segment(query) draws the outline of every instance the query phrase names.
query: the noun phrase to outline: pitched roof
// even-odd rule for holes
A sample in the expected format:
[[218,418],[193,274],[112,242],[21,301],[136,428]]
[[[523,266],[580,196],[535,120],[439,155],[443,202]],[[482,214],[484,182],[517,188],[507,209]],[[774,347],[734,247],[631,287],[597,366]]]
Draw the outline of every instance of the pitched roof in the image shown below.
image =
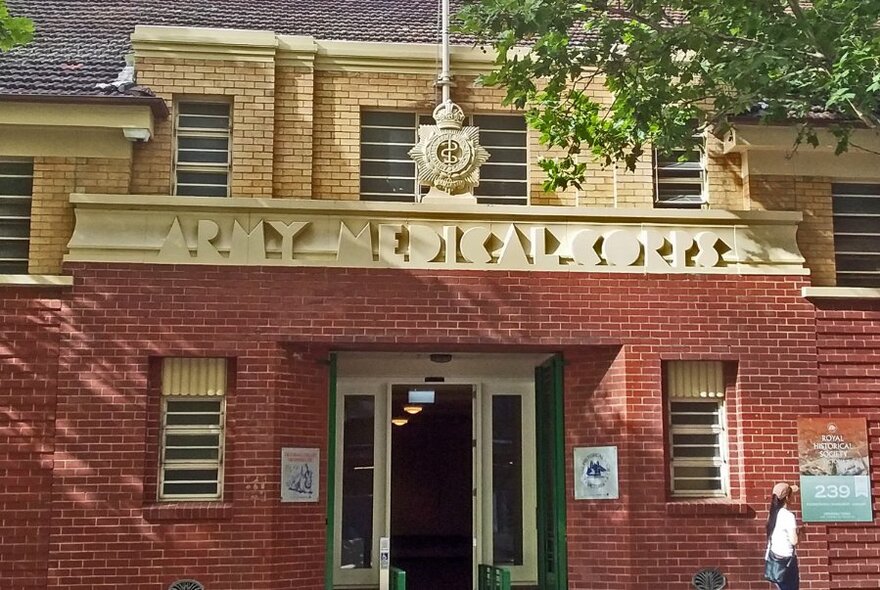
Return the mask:
[[0,56],[0,94],[81,95],[99,94],[94,84],[113,81],[124,65],[124,55],[131,51],[130,36],[136,25],[163,25],[268,30],[279,34],[308,35],[319,39],[407,43],[438,43],[438,0],[177,0],[173,3],[166,0],[7,0],[7,7],[13,16],[28,16],[35,21],[36,35],[32,44]]

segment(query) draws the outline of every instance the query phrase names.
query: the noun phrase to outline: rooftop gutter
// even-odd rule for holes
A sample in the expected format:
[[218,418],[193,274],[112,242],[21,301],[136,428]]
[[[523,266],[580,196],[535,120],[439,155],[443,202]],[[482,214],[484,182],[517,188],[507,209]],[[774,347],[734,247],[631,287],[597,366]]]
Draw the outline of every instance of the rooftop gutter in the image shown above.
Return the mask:
[[171,115],[167,105],[163,99],[158,97],[150,97],[115,95],[106,96],[94,95],[53,95],[31,94],[6,94],[0,93],[0,101],[7,102],[40,103],[71,104],[98,105],[104,106],[111,105],[135,106],[140,105],[149,106],[155,119],[165,120]]

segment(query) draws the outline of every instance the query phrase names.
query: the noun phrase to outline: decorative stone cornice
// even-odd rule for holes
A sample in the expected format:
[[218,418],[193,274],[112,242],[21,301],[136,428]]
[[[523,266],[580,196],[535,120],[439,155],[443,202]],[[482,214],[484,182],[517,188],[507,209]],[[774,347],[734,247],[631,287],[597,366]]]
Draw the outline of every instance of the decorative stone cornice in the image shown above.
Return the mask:
[[794,238],[801,213],[591,209],[582,208],[344,202],[315,200],[174,197],[168,196],[73,194],[76,222],[65,261],[229,265],[308,266],[467,270],[525,270],[620,273],[763,274],[808,275]]
[[[279,66],[312,67],[318,70],[369,72],[388,72],[436,75],[440,58],[435,44],[361,42],[317,40],[311,36],[277,35],[270,31],[155,26],[137,26],[131,38],[136,57],[163,57],[241,61],[274,61]],[[482,47],[456,46],[451,48],[451,62],[453,71],[458,75],[472,76],[492,71],[495,59],[494,51]],[[520,53],[526,49],[515,49]]]
[[138,25],[130,38],[136,57],[171,57],[213,60],[248,61],[273,61],[278,43],[275,34],[270,31],[202,28],[151,26]]

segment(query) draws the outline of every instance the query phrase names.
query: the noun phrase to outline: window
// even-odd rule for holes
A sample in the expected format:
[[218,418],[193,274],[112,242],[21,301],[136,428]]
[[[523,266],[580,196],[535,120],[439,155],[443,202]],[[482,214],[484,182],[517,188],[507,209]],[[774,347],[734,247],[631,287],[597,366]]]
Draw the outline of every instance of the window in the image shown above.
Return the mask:
[[[418,185],[415,162],[407,154],[418,140],[418,126],[434,124],[431,116],[397,112],[366,111],[361,113],[361,200],[414,202],[417,194],[424,194],[427,189]],[[524,118],[519,115],[473,115],[466,124],[480,127],[480,141],[492,157],[480,168],[480,183],[474,192],[479,203],[525,205],[528,201],[528,173],[527,134]]]
[[705,155],[704,149],[698,147],[690,150],[681,149],[663,153],[654,149],[654,165],[655,207],[689,207],[698,208],[707,202]]
[[880,287],[880,184],[836,183],[832,185],[835,256],[838,286],[857,287]]
[[229,196],[230,150],[231,127],[230,104],[223,102],[181,101],[177,103],[176,120],[175,194],[190,196]]
[[161,437],[162,444],[159,471],[159,500],[215,500],[222,499],[226,385],[226,360],[218,358],[168,358],[163,360],[162,375]]
[[16,158],[0,158],[0,274],[26,274],[28,270],[28,259],[32,192],[33,186],[33,160]]
[[726,497],[729,491],[729,469],[725,399],[724,364],[718,361],[673,361],[665,364],[667,404],[667,422],[671,493],[673,497]]

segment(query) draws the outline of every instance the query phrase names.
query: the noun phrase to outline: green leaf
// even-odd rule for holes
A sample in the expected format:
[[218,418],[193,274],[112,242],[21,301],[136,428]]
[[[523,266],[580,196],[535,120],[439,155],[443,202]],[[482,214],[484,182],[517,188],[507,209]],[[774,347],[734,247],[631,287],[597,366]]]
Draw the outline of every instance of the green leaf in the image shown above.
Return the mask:
[[0,51],[8,51],[18,46],[29,43],[33,39],[34,29],[34,25],[31,20],[23,17],[14,17],[10,15],[6,6],[5,0],[0,0]]
[[[568,155],[546,162],[547,185],[557,189],[582,183],[588,154],[604,165],[622,164],[631,169],[650,152],[648,145],[664,149],[692,146],[694,129],[725,130],[758,104],[761,121],[800,124],[797,142],[818,146],[818,138],[808,119],[817,108],[830,110],[839,120],[874,123],[880,110],[880,2],[859,0],[818,0],[803,4],[796,15],[783,0],[642,0],[622,3],[599,0],[477,0],[460,11],[460,29],[500,52],[495,71],[485,81],[506,88],[506,103],[527,109],[529,123],[539,131],[542,142]],[[527,58],[515,59],[507,50],[525,44],[533,49]],[[848,149],[848,133],[838,137],[838,154]]]

